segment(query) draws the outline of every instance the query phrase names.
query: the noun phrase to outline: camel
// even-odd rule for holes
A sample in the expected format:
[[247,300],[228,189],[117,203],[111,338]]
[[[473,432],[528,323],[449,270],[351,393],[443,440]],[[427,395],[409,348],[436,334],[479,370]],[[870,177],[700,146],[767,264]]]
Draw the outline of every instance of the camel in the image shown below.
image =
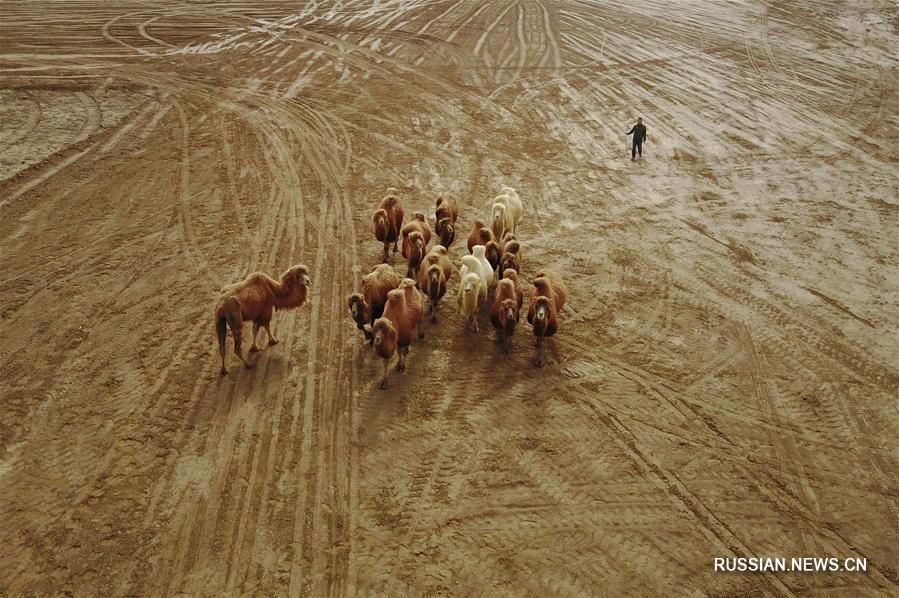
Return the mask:
[[261,272],[255,272],[242,281],[223,287],[215,312],[216,329],[221,359],[221,375],[226,374],[225,360],[227,327],[230,326],[234,340],[235,353],[247,369],[254,367],[243,357],[241,346],[243,322],[253,321],[253,342],[249,352],[257,352],[256,340],[260,327],[264,328],[268,337],[268,346],[276,345],[279,341],[275,338],[269,326],[274,309],[283,310],[301,307],[307,301],[307,292],[311,284],[306,265],[294,265],[281,275],[280,280],[275,280]]

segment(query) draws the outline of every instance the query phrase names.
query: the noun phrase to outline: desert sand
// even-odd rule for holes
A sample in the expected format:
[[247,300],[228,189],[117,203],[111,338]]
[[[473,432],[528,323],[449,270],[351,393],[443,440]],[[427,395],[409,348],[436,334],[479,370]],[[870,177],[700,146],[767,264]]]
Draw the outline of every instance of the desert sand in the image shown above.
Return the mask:
[[[897,458],[899,375],[899,93],[897,89],[897,9],[892,1],[833,1],[320,0],[313,2],[0,2],[0,590],[4,595],[615,596],[895,596],[899,582]],[[516,187],[526,206],[521,228],[524,286],[541,267],[561,272],[571,293],[543,368],[534,368],[531,329],[521,321],[511,357],[502,355],[484,314],[479,335],[464,331],[452,282],[441,321],[413,346],[405,374],[392,372],[387,392],[376,388],[382,366],[351,321],[344,300],[379,258],[369,218],[388,186],[397,187],[407,210],[431,212],[438,193],[452,193],[460,203],[459,237],[450,249],[457,267],[472,222],[504,184]],[[256,354],[252,371],[229,355],[230,374],[220,377],[212,316],[219,288],[259,269],[276,275],[297,262],[310,266],[312,302],[274,317],[280,344]],[[866,573],[715,573],[714,557],[866,557]],[[642,159],[631,162],[625,133],[639,115],[650,132]]]

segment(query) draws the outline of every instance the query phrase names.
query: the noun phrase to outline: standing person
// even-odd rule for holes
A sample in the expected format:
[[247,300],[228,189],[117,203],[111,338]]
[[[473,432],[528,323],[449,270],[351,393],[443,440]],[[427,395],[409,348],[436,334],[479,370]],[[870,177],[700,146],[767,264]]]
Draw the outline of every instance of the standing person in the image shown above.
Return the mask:
[[647,136],[646,128],[642,123],[642,118],[638,116],[637,122],[626,135],[634,134],[632,149],[632,161],[635,160],[637,153],[642,157],[642,145]]

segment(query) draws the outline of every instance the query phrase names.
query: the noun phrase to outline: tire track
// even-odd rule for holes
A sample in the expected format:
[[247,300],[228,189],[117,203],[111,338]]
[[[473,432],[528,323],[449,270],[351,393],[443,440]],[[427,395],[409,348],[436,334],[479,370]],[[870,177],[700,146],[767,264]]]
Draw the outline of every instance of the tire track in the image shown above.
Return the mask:
[[[318,447],[313,444],[313,418],[321,408],[316,409],[318,396],[314,382],[306,385],[303,407],[300,458],[298,476],[305,482],[297,497],[294,512],[293,553],[288,592],[291,597],[306,593],[310,583],[302,568],[311,569],[315,557],[308,554],[311,550],[308,541],[311,531],[306,526],[311,525],[315,509],[315,495],[316,473],[312,468],[312,451]],[[307,355],[306,380],[315,380],[315,368],[317,361],[318,350],[317,330],[309,345]],[[320,217],[322,223],[316,245],[320,248],[327,247],[323,233],[328,227],[329,207],[326,203],[323,207],[324,212]],[[317,280],[322,280],[321,274],[324,269],[324,250],[320,249],[316,253],[313,269]],[[310,321],[319,322],[319,302],[313,301]],[[311,489],[313,496],[309,496]]]
[[0,141],[0,157],[7,153],[10,148],[18,144],[21,140],[29,138],[36,129],[41,121],[43,111],[40,100],[34,98],[32,93],[23,89],[23,95],[26,96],[28,101],[34,106],[35,110],[26,112],[27,119],[22,127],[9,138],[5,138]]
[[[247,536],[247,529],[255,529],[255,521],[264,520],[265,511],[268,504],[269,478],[267,474],[275,471],[269,467],[264,468],[261,480],[257,480],[261,462],[270,463],[278,448],[277,433],[274,437],[269,443],[266,451],[257,450],[256,442],[251,443],[246,452],[232,457],[237,460],[237,478],[247,480],[245,493],[240,497],[236,512],[228,512],[224,503],[204,519],[215,523],[214,528],[205,524],[199,532],[195,543],[199,552],[193,557],[186,555],[185,560],[184,577],[188,576],[193,564],[208,559],[207,547],[212,546],[212,539],[202,540],[213,534],[231,538],[226,576],[226,587],[232,592],[247,579],[249,563],[245,567],[242,553],[252,548],[256,539],[255,535]],[[304,219],[296,217],[304,212],[294,208],[304,202],[301,192],[295,202],[278,201],[271,204],[272,208],[265,213],[275,216],[276,226],[265,225],[264,219],[251,256],[257,255],[261,240],[267,231],[274,228],[274,239],[269,260],[276,259],[280,247],[285,246],[280,240],[285,233],[290,256],[295,255],[297,243],[295,232],[302,229]],[[253,438],[261,438],[278,427],[285,392],[283,388],[275,397],[275,414],[271,419],[253,418],[246,421],[248,434]],[[286,346],[293,346],[295,314],[289,314],[283,318],[288,330]],[[266,360],[264,373],[253,378],[256,392],[262,392],[262,382],[269,377],[272,361]],[[284,163],[290,155],[275,133],[267,139],[276,144],[276,151]],[[230,452],[219,480],[223,485],[230,475],[232,458]],[[258,485],[262,485],[263,493],[258,500],[248,491]],[[285,178],[281,178],[282,193],[276,194],[279,198],[285,196],[287,188],[292,187]],[[271,169],[276,167],[266,152],[264,158]],[[293,181],[300,180],[294,171]],[[200,590],[195,586],[188,586],[195,591]],[[225,521],[220,514],[227,514]],[[220,490],[213,495],[222,495]],[[318,278],[318,272],[312,276]]]
[[[799,499],[812,511],[820,517],[820,507],[814,492],[810,485],[803,466],[803,460],[790,436],[786,434],[768,434],[774,454],[774,458],[780,468],[786,466],[793,469],[797,483]],[[750,364],[750,374],[757,398],[762,404],[768,415],[778,427],[783,427],[773,395],[773,391],[766,375],[770,368],[759,348],[753,340],[748,328],[744,324],[740,331],[741,342],[745,346]],[[820,547],[811,534],[800,521],[799,530],[805,554],[820,554]],[[815,572],[816,579],[821,577]],[[815,580],[820,584],[820,579]]]
[[893,391],[899,389],[899,376],[878,363],[874,363],[841,342],[825,331],[817,331],[805,322],[770,303],[759,298],[743,288],[737,287],[724,281],[705,266],[697,264],[697,272],[702,274],[705,282],[723,296],[751,309],[757,314],[788,330],[791,336],[797,338],[812,349],[824,354],[845,368],[864,379],[875,382],[886,390]]
[[[747,558],[757,555],[719,518],[695,495],[689,491],[676,475],[653,460],[647,453],[640,449],[637,439],[618,419],[615,415],[600,412],[588,403],[579,403],[593,420],[612,433],[616,442],[644,472],[651,473],[668,495],[679,503],[687,514],[692,515],[698,525],[705,530],[707,537],[722,549],[736,555]],[[781,595],[796,596],[777,576],[766,572],[762,577],[772,590]]]
[[190,215],[190,150],[189,146],[190,124],[183,106],[178,100],[173,100],[173,104],[181,122],[182,130],[182,151],[178,191],[180,200],[178,211],[178,218],[183,234],[185,245],[185,250],[189,259],[194,262],[197,271],[201,273],[217,288],[221,288],[223,284],[222,279],[214,274],[208,261],[204,256],[194,231]]
[[[82,128],[69,145],[55,152],[37,164],[28,168],[29,173],[36,170],[36,176],[28,180],[6,198],[0,201],[0,208],[4,207],[73,164],[95,147],[96,142],[84,149],[75,149],[88,142],[91,137],[99,128],[101,120],[101,114],[96,102],[90,95],[84,92],[76,92],[76,96],[85,108],[86,116]],[[60,157],[69,154],[59,162],[55,162],[55,158]]]

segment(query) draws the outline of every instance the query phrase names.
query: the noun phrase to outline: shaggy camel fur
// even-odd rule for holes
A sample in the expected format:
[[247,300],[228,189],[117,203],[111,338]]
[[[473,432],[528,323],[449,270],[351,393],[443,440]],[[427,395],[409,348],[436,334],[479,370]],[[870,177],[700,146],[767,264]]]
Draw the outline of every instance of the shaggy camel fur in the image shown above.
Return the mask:
[[390,243],[393,243],[393,252],[397,252],[397,244],[402,228],[404,216],[404,210],[396,194],[397,190],[391,187],[387,190],[387,194],[380,203],[372,218],[374,234],[377,240],[383,243],[382,262],[388,261]]
[[423,243],[422,251],[423,249],[422,258],[430,241],[432,233],[425,216],[422,212],[416,211],[412,213],[412,218],[402,229],[401,233],[402,237],[402,256],[407,259],[409,258],[412,241],[410,238],[411,232],[420,232]]
[[387,387],[387,372],[390,361],[394,354],[398,355],[397,371],[401,372],[405,371],[405,359],[408,354],[415,327],[419,330],[418,336],[422,339],[421,322],[423,311],[420,296],[412,279],[402,279],[399,288],[389,292],[387,303],[382,317],[376,320],[373,326],[373,342],[376,354],[384,360],[382,378],[377,387],[383,389]]
[[400,284],[400,279],[396,274],[391,266],[387,264],[378,264],[372,268],[370,273],[362,277],[361,282],[362,293],[353,293],[347,297],[347,303],[354,321],[358,329],[362,331],[366,339],[371,344],[372,340],[371,327],[376,319],[380,318],[383,313],[389,291],[395,289]]
[[477,271],[467,271],[462,276],[457,297],[460,312],[465,318],[465,328],[477,333],[479,329],[477,318],[480,308],[487,300],[487,291],[485,283]]
[[516,191],[508,187],[503,187],[503,193],[494,198],[491,208],[491,229],[496,239],[501,240],[507,231],[516,234],[516,230],[523,213],[523,208],[522,203]]
[[512,347],[512,337],[515,327],[519,320],[519,309],[518,298],[514,282],[508,278],[504,278],[497,284],[491,309],[491,322],[496,330],[498,340],[502,346],[504,354],[510,355]]
[[473,224],[473,227],[468,238],[467,247],[470,254],[474,245],[485,245],[489,241],[494,241],[493,233],[482,220],[476,219]]
[[440,301],[446,292],[448,283],[454,269],[445,247],[441,245],[435,245],[425,257],[420,270],[419,286],[429,299],[429,311],[431,315],[431,323],[436,324],[438,320],[437,315],[437,308]]
[[469,235],[467,245],[469,253],[472,253],[474,245],[484,245],[485,249],[485,256],[491,265],[495,270],[500,260],[498,244],[490,228],[488,228],[482,220],[475,220],[472,230]]
[[523,289],[518,277],[518,272],[512,269],[507,269],[503,271],[503,279],[511,280],[514,286],[517,299],[517,305],[520,311],[523,304],[523,298],[524,296]]
[[[418,231],[412,230],[404,240],[404,252],[407,256],[407,271],[406,276],[414,279],[418,279],[419,270],[425,254],[425,245],[423,235]],[[408,240],[408,248],[405,247]]]
[[230,326],[234,340],[235,353],[248,369],[254,367],[242,356],[242,326],[245,321],[253,321],[253,327],[251,352],[257,352],[256,339],[260,326],[266,330],[269,347],[278,343],[271,331],[270,326],[273,310],[286,310],[300,307],[307,301],[307,291],[311,284],[306,265],[295,265],[283,273],[278,281],[261,272],[253,273],[243,281],[223,287],[215,312],[216,329],[221,359],[221,374],[226,374],[225,360],[227,328]]
[[519,242],[512,236],[507,233],[506,240],[500,250],[501,258],[498,270],[501,278],[504,271],[510,268],[519,273],[521,269],[521,247]]
[[436,199],[435,222],[435,230],[440,239],[440,245],[448,248],[455,238],[455,226],[458,215],[458,208],[455,200],[451,197],[447,195],[442,195]]
[[567,289],[560,276],[554,272],[545,270],[537,273],[536,277],[532,282],[533,286],[527,318],[528,323],[533,326],[533,333],[536,338],[537,350],[535,364],[539,367],[544,366],[544,352],[545,338],[553,335],[557,332],[559,324],[558,317],[565,304],[567,296]]

